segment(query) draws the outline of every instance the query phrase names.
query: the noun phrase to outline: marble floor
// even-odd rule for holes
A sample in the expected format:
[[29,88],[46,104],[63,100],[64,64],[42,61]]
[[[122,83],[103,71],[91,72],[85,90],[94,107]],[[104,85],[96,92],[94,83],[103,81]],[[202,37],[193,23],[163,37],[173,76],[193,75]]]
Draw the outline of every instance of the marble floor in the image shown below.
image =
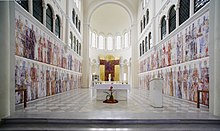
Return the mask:
[[27,108],[24,109],[21,104],[16,106],[16,112],[36,113],[45,113],[49,112],[54,113],[61,112],[59,113],[72,112],[78,113],[81,112],[93,113],[102,112],[107,112],[130,113],[195,113],[206,114],[210,111],[207,106],[200,106],[200,108],[197,108],[195,103],[172,97],[163,95],[163,108],[155,108],[150,105],[149,96],[149,91],[145,89],[131,89],[129,93],[127,101],[119,101],[119,103],[113,104],[106,104],[101,101],[97,101],[92,94],[92,89],[74,89],[72,91],[44,98],[27,103]]

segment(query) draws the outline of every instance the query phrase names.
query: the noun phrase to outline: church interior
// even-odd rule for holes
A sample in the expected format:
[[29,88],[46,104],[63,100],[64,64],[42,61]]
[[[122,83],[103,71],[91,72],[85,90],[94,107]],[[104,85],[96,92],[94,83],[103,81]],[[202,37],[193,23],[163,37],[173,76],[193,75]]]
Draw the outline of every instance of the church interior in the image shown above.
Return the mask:
[[0,72],[0,130],[104,130],[202,130],[220,130],[220,92],[219,83],[220,73],[219,46],[220,26],[218,22],[220,18],[220,1],[216,0],[13,0],[0,2],[0,12],[2,19],[0,23],[0,39],[1,43],[0,54],[1,65]]

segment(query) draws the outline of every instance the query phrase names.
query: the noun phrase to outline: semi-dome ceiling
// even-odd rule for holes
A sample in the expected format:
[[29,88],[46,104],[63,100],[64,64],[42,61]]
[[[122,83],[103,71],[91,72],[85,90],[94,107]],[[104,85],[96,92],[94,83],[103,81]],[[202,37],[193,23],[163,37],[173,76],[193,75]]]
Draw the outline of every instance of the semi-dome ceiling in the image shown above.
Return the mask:
[[91,25],[92,29],[95,29],[98,33],[102,32],[106,35],[110,33],[113,34],[119,33],[123,33],[125,29],[127,29],[130,27],[131,23],[131,19],[128,13],[125,9],[120,6],[116,4],[105,4],[96,9],[93,13],[91,17]]

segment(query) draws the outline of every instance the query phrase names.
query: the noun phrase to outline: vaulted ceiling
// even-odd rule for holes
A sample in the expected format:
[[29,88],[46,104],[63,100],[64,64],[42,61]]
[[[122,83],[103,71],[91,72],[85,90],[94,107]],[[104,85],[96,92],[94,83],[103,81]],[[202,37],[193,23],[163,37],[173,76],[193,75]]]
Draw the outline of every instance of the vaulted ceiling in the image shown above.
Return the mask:
[[[121,34],[131,26],[132,22],[131,17],[126,9],[119,4],[116,3],[121,3],[126,6],[126,8],[130,10],[132,13],[136,13],[137,12],[138,2],[140,0],[84,0],[84,16],[90,17],[92,18],[88,18],[88,22],[89,22],[91,27],[97,31],[99,33],[110,34],[108,33],[115,35],[116,33],[120,33]],[[95,6],[93,6],[98,4],[99,3],[104,3],[92,10]],[[93,11],[91,15],[92,16],[87,16],[90,14],[91,12],[92,11]]]

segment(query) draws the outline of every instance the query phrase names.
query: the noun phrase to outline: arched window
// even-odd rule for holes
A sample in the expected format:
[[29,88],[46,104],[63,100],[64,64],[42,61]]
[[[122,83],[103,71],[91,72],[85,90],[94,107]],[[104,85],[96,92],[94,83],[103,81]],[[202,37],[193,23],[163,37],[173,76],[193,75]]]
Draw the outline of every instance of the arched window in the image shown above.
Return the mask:
[[76,51],[75,51],[78,55],[79,50],[78,46],[79,48],[79,41],[77,39],[76,47]]
[[55,26],[55,34],[59,39],[60,37],[60,31],[61,33],[60,28],[60,19],[58,15],[56,15]]
[[146,35],[145,40],[145,52],[147,52],[148,48],[148,37]]
[[142,54],[142,43],[141,42],[139,47],[140,49],[140,57]]
[[94,32],[92,32],[92,40],[91,38],[92,42],[92,47],[96,47],[96,33]]
[[79,53],[78,53],[81,57],[81,43],[79,43]]
[[125,44],[124,42],[125,48],[127,48],[129,44],[129,38],[128,33],[125,33],[124,36],[124,40]]
[[29,10],[28,7],[28,0],[16,0],[16,2],[20,5],[27,11]]
[[144,54],[145,50],[145,44],[143,39],[142,44],[142,54]]
[[113,50],[113,38],[110,36],[108,36],[107,41],[107,50]]
[[71,31],[70,34],[69,45],[71,48],[72,50],[73,48],[73,36]]
[[79,23],[78,27],[79,33],[80,31],[81,25],[81,21],[79,19],[78,25]]
[[140,26],[141,31],[142,33],[143,24],[141,19]]
[[99,49],[104,49],[104,37],[101,35],[99,35]]
[[153,46],[152,39],[151,31],[148,36],[148,42],[149,48],[150,50]]
[[171,33],[176,27],[176,12],[174,8],[175,8],[175,5],[173,5],[170,10],[169,15],[169,33]]
[[194,13],[195,13],[205,5],[211,0],[194,0]]
[[145,28],[146,23],[146,19],[144,14],[143,19],[143,28]]
[[188,19],[190,14],[190,0],[180,0],[179,16],[179,25],[180,25]]
[[146,26],[149,22],[149,9],[147,9],[146,14]]
[[52,33],[53,31],[53,14],[52,9],[49,4],[48,6],[47,4],[46,17],[46,26]]
[[165,16],[163,16],[161,22],[161,41],[166,35],[166,21]]
[[42,0],[33,0],[33,15],[39,22],[43,23],[43,11]]
[[74,47],[73,48],[75,52],[76,50],[76,37],[74,35]]
[[78,15],[76,15],[76,19],[75,24],[76,28],[78,28]]
[[122,45],[121,40],[121,36],[116,36],[116,49],[121,49]]
[[72,19],[74,25],[75,23],[75,16],[76,14],[74,9],[73,8],[72,15]]

